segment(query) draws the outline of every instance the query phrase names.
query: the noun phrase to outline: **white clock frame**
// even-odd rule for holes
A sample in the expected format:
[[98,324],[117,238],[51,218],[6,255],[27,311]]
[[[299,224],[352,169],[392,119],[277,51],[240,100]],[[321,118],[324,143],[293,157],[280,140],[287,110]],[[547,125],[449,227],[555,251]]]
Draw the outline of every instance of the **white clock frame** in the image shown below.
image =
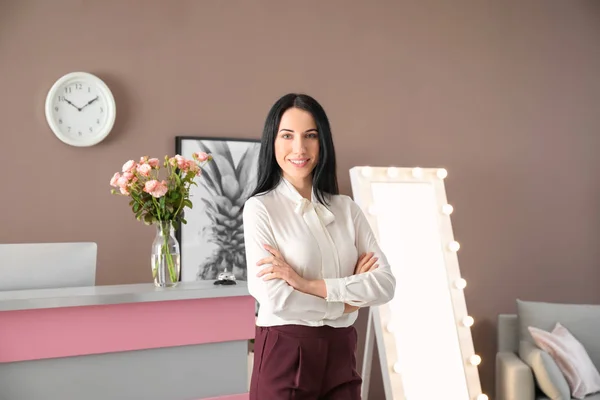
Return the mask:
[[[102,79],[88,72],[71,72],[59,78],[52,86],[48,92],[45,104],[45,114],[48,125],[56,137],[64,143],[72,146],[81,147],[87,147],[95,145],[104,140],[112,130],[116,117],[116,105],[114,97],[111,91]],[[54,104],[59,90],[71,82],[83,82],[95,88],[105,104],[106,110],[106,117],[101,128],[91,137],[84,136],[79,139],[64,134],[60,128],[55,118],[53,110]]]

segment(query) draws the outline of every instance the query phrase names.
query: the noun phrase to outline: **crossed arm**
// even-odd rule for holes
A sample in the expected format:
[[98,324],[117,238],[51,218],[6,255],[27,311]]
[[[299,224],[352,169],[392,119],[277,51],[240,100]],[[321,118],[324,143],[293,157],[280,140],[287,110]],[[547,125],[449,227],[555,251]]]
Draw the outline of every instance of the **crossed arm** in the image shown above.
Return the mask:
[[336,319],[345,313],[355,311],[360,307],[384,304],[392,298],[395,287],[395,280],[385,257],[376,242],[362,211],[357,207],[353,207],[353,216],[357,238],[357,247],[362,255],[357,262],[355,274],[349,277],[318,280],[308,280],[298,275],[294,270],[283,258],[278,250],[270,226],[268,212],[260,200],[251,197],[245,204],[243,216],[248,274],[248,287],[250,292],[262,306],[267,305],[276,316],[288,319],[299,319],[319,321],[325,319]]

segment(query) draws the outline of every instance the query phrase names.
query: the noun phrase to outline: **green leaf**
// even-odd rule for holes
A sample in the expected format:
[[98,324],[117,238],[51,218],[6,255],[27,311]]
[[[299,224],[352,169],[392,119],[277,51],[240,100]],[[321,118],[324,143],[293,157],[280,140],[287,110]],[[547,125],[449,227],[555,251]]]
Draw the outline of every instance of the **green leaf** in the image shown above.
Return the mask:
[[193,208],[193,204],[192,203],[189,199],[185,199],[183,204],[185,205],[183,206],[186,206],[191,209]]

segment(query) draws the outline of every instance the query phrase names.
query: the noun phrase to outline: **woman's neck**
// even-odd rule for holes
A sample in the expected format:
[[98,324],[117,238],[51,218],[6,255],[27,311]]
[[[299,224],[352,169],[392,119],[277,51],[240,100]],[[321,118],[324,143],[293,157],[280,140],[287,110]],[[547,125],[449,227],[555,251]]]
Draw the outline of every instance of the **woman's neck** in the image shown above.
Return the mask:
[[293,185],[300,195],[310,201],[312,200],[312,177],[308,177],[305,179],[294,179],[284,175],[284,177],[289,183]]

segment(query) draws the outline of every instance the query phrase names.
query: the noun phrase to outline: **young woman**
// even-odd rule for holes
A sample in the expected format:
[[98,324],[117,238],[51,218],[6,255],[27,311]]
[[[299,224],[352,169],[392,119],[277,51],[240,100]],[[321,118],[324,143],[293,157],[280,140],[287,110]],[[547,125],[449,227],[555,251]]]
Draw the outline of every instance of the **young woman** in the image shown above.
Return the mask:
[[383,304],[392,299],[395,287],[395,279],[362,211],[350,197],[338,194],[335,153],[329,121],[321,105],[309,95],[289,94],[279,99],[272,107],[266,119],[259,157],[258,186],[244,206],[243,218],[248,274],[248,289],[260,306],[257,320],[254,363],[249,400],[359,400],[362,380],[356,370],[357,333],[353,326],[359,308]]

